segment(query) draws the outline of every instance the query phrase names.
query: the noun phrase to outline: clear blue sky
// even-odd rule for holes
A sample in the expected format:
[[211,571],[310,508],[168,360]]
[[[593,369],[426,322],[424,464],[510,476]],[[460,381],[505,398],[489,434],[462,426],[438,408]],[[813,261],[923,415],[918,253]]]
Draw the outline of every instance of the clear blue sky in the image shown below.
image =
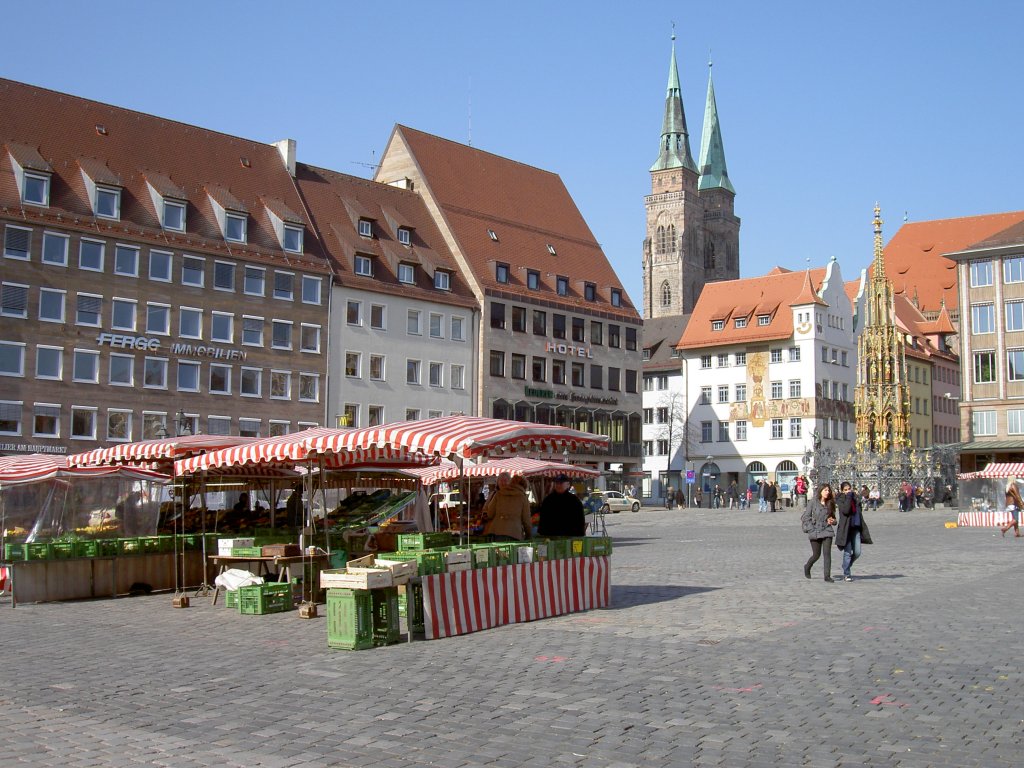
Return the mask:
[[396,121],[461,142],[471,136],[473,146],[559,173],[636,304],[641,302],[640,258],[649,167],[656,157],[668,71],[670,22],[676,22],[677,52],[693,155],[699,152],[710,48],[729,172],[737,191],[743,277],[762,274],[776,264],[796,269],[837,257],[848,280],[870,262],[872,206],[881,202],[887,241],[908,214],[910,221],[1019,210],[1024,176],[1021,34],[1024,4],[978,0],[973,3],[915,0],[892,3],[859,3],[734,0],[685,4],[635,0],[629,3],[541,2],[261,2],[35,2],[5,7],[2,76],[262,141],[296,138],[300,160],[368,177]]

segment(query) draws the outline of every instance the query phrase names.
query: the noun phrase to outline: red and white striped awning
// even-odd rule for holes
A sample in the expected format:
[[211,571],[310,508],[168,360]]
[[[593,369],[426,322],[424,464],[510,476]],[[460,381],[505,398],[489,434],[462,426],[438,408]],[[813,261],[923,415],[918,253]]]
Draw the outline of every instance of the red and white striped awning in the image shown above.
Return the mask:
[[608,450],[610,438],[559,426],[480,417],[451,416],[424,420],[401,422],[375,427],[337,431],[333,434],[321,436],[310,440],[310,449],[316,453],[337,453],[373,447],[399,447],[430,455],[471,458],[496,452],[529,450],[547,453],[564,450]]
[[258,440],[252,442],[182,459],[174,463],[175,474],[189,475],[201,472],[216,472],[221,475],[237,469],[243,474],[255,467],[279,467],[290,468],[298,466],[308,469],[318,469],[322,462],[324,469],[395,468],[418,466],[437,462],[436,458],[411,452],[402,448],[374,447],[358,448],[330,454],[321,454],[308,448],[312,440],[346,431],[328,427],[317,427],[286,435]]
[[982,470],[971,474],[976,478],[1024,478],[1024,463],[990,463]]
[[141,441],[114,445],[66,457],[71,466],[134,464],[153,462],[166,462],[199,453],[218,450],[254,441],[258,438],[223,435],[204,435],[200,434]]
[[[469,478],[493,478],[504,472],[508,472],[513,476],[540,477],[553,477],[564,474],[570,477],[598,477],[601,471],[587,467],[524,457],[513,457],[505,459],[494,459],[478,464],[464,464],[464,475]],[[453,462],[445,461],[435,467],[418,468],[403,470],[403,474],[417,477],[424,485],[432,485],[442,481],[458,480],[461,475],[459,467]]]
[[129,480],[147,481],[165,483],[170,479],[165,475],[142,468],[114,466],[103,466],[81,467],[69,466],[68,457],[48,454],[32,454],[30,455],[0,457],[0,486],[14,485],[44,481],[56,478],[67,479],[100,478],[120,477]]

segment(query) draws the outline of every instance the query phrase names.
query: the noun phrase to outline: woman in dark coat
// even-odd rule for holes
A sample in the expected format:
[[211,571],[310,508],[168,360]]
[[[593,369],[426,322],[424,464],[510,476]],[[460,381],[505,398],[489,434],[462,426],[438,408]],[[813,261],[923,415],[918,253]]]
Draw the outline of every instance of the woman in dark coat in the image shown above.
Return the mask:
[[838,549],[843,550],[843,574],[845,581],[852,581],[851,566],[861,556],[861,544],[873,544],[856,492],[852,491],[850,482],[843,482],[836,504],[838,513],[835,544]]
[[769,506],[769,512],[775,512],[779,494],[777,483],[769,482],[765,494],[765,499]]
[[804,510],[801,519],[803,532],[808,535],[812,552],[811,558],[804,564],[804,574],[806,578],[811,579],[811,568],[824,553],[824,581],[833,582],[831,575],[831,545],[835,532],[833,528],[836,522],[836,506],[830,485],[825,484],[818,491],[818,497],[810,501]]

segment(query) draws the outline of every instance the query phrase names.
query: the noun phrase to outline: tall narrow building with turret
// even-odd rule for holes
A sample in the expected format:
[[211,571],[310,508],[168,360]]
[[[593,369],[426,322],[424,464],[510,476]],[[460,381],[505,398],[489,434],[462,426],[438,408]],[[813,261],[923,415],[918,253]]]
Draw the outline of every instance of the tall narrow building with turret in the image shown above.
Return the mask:
[[691,152],[679,78],[673,34],[673,43],[658,159],[650,169],[652,185],[651,192],[645,199],[647,230],[643,248],[644,317],[651,318],[680,315],[691,312],[705,283],[739,278],[739,221],[734,212],[735,189],[729,179],[713,84],[710,71],[699,164],[695,164]]
[[893,285],[885,274],[880,210],[877,204],[874,211],[874,260],[871,280],[865,301],[863,327],[858,339],[858,372],[855,390],[856,449],[861,452],[885,452],[911,448],[909,432],[910,400],[904,337],[897,325]]

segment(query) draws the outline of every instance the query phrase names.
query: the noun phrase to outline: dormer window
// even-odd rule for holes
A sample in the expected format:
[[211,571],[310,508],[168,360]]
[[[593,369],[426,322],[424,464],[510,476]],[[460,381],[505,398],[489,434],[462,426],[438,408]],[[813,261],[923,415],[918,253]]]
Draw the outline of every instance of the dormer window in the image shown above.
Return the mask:
[[499,263],[496,266],[496,278],[497,282],[505,284],[509,283],[509,264]]
[[540,274],[537,270],[528,270],[527,275],[527,287],[531,290],[539,290]]
[[121,190],[113,187],[106,187],[97,185],[95,189],[95,201],[94,205],[95,215],[102,218],[116,219],[120,219],[120,204]]
[[49,195],[50,179],[49,175],[35,173],[25,172],[23,176],[22,191],[22,202],[30,204],[44,206],[49,206]]
[[358,222],[358,234],[362,237],[369,238],[373,236],[373,232],[372,221],[361,217]]
[[747,327],[747,320],[746,316],[741,318],[735,318],[735,328],[740,329]]
[[434,274],[434,287],[439,290],[443,290],[447,291],[450,290],[450,286],[451,276],[449,272],[442,270],[436,270]]
[[303,249],[303,236],[304,232],[301,227],[285,225],[283,229],[283,250],[295,253],[302,253]]
[[185,230],[185,226],[186,204],[182,202],[164,199],[162,203],[162,226],[166,229],[180,232]]
[[398,266],[398,281],[404,284],[415,284],[415,268],[413,264],[401,263]]
[[758,315],[757,319],[758,321],[758,326],[766,326],[770,325],[771,317],[770,315]]
[[713,320],[712,323],[712,331],[720,331],[724,329],[724,320]]
[[397,235],[399,243],[407,246],[411,245],[411,232],[408,228],[402,227],[397,228]]
[[622,294],[620,289],[616,288],[612,288],[610,292],[610,301],[612,306],[619,307],[622,305]]
[[651,348],[644,348],[642,351],[642,360],[647,361],[651,359]]
[[370,257],[362,255],[356,255],[354,261],[354,270],[356,275],[371,277],[373,276],[372,261]]
[[224,235],[225,239],[229,241],[236,242],[245,243],[247,238],[247,216],[237,213],[225,212]]
[[584,298],[588,301],[592,302],[596,300],[596,285],[588,282],[584,286]]
[[558,276],[556,282],[556,291],[559,296],[567,296],[569,291],[569,281],[567,277],[563,276]]

